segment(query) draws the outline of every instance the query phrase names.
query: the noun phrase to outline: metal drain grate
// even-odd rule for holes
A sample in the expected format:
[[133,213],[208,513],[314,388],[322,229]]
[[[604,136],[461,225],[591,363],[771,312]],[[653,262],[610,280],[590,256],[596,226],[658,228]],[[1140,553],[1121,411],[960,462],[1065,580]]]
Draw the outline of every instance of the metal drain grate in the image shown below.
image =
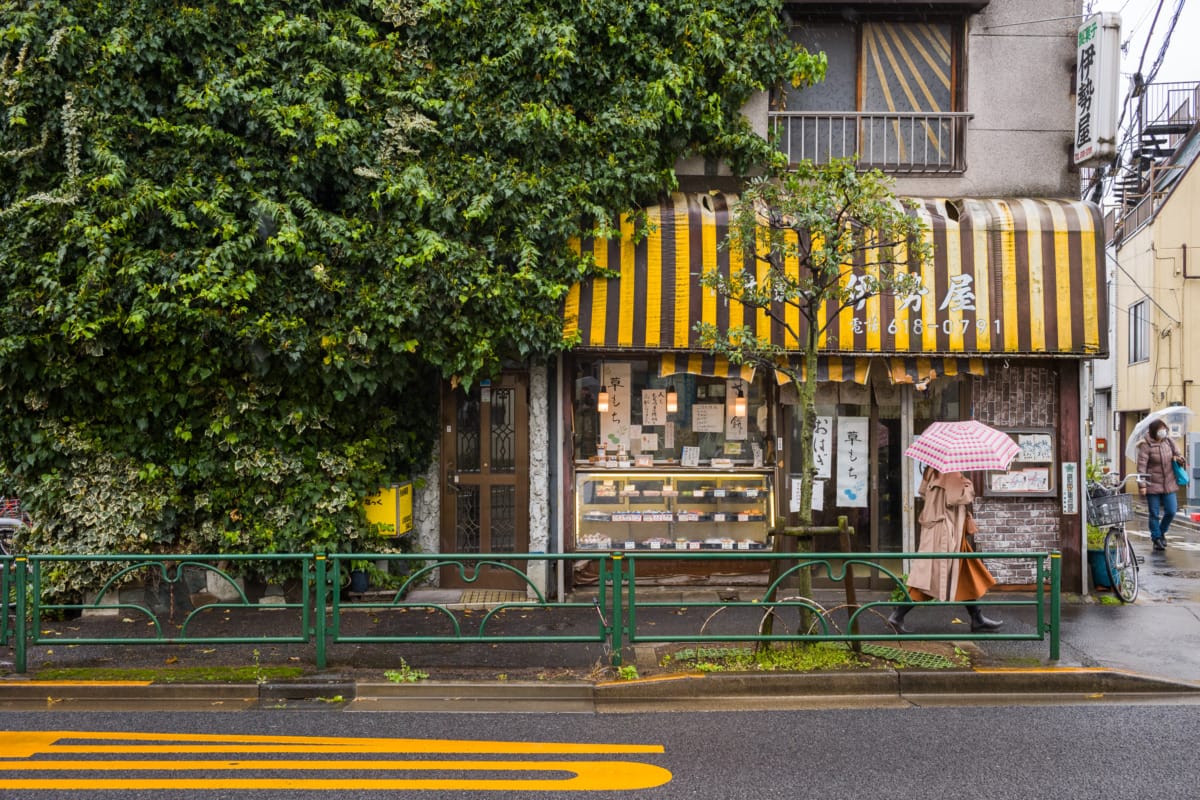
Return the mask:
[[459,602],[465,604],[476,604],[493,605],[509,603],[522,603],[529,602],[525,593],[518,591],[496,590],[467,590],[462,593]]
[[939,654],[870,644],[863,644],[861,648],[863,653],[905,665],[914,666],[930,669],[953,669],[964,668],[964,664]]

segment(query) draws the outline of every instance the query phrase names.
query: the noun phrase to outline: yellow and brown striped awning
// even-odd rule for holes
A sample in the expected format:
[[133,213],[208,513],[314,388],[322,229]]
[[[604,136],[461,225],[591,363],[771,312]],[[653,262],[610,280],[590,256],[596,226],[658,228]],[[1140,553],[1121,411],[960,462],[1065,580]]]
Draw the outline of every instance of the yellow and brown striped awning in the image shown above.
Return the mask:
[[954,377],[964,374],[981,376],[987,374],[984,358],[951,358],[907,357],[887,359],[889,378],[893,384],[911,384],[938,377]]
[[659,373],[660,377],[682,374],[727,378],[738,377],[749,383],[754,382],[755,366],[747,364],[734,365],[730,363],[726,357],[712,354],[692,353],[669,353],[662,356],[660,360]]
[[[818,382],[830,382],[834,383],[849,382],[866,385],[869,380],[871,365],[873,358],[861,357],[819,356],[816,370]],[[808,380],[806,367],[802,357],[790,359],[802,381]],[[776,383],[781,385],[791,381],[791,377],[783,371],[775,369]]]
[[[1102,225],[1097,207],[1077,200],[1023,199],[920,199],[914,212],[927,222],[935,256],[924,268],[922,294],[907,297],[883,296],[866,299],[859,308],[846,310],[827,329],[819,345],[826,354],[1017,355],[1103,355],[1106,351],[1107,314]],[[589,279],[571,289],[564,308],[565,335],[587,350],[701,351],[694,325],[709,321],[721,328],[750,325],[757,335],[791,351],[799,351],[799,342],[780,325],[701,286],[699,278],[707,270],[741,270],[740,255],[720,246],[727,233],[730,208],[736,197],[724,194],[675,194],[661,204],[645,210],[650,233],[636,242],[632,222],[623,218],[620,240],[587,239],[579,243],[580,253],[590,253],[599,266],[619,273],[619,277]],[[788,322],[804,334],[797,311]]]

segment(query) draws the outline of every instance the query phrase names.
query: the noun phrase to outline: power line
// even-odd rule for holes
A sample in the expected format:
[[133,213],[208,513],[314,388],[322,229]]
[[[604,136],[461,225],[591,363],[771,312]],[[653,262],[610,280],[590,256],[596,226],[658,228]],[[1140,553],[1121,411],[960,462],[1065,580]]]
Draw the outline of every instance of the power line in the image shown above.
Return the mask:
[[1175,28],[1184,6],[1184,0],[1178,0],[1178,3],[1153,66],[1145,82],[1147,84],[1152,83],[1163,63]]
[[1111,245],[1107,245],[1106,250],[1108,257],[1129,280],[1134,287],[1142,293],[1168,320],[1177,325],[1181,324],[1179,320],[1175,319],[1157,300],[1153,294],[1142,287],[1130,272],[1120,263],[1115,254],[1115,248]]

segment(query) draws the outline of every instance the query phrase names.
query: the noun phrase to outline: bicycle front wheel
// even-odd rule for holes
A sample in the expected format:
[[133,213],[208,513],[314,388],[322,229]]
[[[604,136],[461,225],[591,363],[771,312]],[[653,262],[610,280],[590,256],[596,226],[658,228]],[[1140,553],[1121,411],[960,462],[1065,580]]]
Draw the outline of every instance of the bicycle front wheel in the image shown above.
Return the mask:
[[1136,555],[1123,528],[1116,527],[1109,530],[1105,537],[1104,550],[1106,562],[1114,592],[1122,602],[1133,603],[1138,593],[1138,567]]
[[19,529],[20,525],[9,524],[9,520],[0,520],[0,555],[9,556],[16,554],[14,540],[14,534]]

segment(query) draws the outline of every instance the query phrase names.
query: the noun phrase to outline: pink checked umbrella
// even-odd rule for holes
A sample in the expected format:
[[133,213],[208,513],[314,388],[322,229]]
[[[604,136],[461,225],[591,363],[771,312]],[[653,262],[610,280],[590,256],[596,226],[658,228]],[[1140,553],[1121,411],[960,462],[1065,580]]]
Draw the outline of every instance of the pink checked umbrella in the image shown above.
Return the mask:
[[905,450],[905,455],[943,472],[964,472],[976,470],[1005,470],[1020,451],[1019,447],[1008,434],[975,420],[933,423]]

